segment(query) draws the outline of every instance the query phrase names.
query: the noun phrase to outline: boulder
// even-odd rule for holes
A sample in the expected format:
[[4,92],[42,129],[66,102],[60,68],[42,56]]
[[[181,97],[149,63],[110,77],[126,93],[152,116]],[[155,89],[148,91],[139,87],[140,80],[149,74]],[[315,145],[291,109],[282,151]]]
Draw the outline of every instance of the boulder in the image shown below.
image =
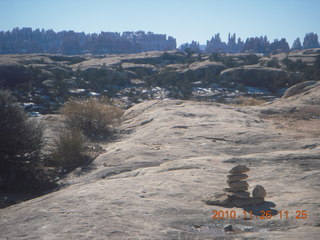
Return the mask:
[[218,62],[212,62],[208,60],[205,61],[190,63],[189,67],[181,71],[181,73],[191,72],[193,74],[194,78],[199,79],[207,77],[208,75],[210,76],[215,75],[213,76],[220,74],[221,71],[225,69],[225,67],[222,63]]
[[248,86],[273,89],[280,87],[285,86],[287,82],[287,72],[283,70],[275,68],[258,66],[259,65],[249,65],[240,67],[227,69],[221,72],[220,76],[223,81],[234,82],[241,83]]

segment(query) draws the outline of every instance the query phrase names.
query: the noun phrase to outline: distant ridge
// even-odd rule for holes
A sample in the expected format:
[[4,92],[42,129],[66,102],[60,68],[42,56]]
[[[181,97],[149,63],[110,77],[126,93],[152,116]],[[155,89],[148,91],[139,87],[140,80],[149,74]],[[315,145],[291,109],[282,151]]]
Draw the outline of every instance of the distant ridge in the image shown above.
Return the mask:
[[246,41],[242,41],[240,38],[236,39],[236,34],[229,34],[227,43],[222,41],[221,40],[219,32],[209,40],[208,40],[206,45],[201,45],[197,42],[193,41],[189,43],[182,44],[179,48],[184,51],[188,49],[190,51],[195,52],[218,53],[239,53],[243,52],[250,53],[258,53],[265,54],[281,52],[287,52],[297,50],[307,49],[314,48],[319,48],[320,46],[318,39],[318,35],[314,33],[307,33],[304,38],[303,44],[301,44],[299,37],[295,40],[291,48],[285,38],[280,39],[282,40],[275,39],[272,43],[268,40],[267,36],[253,37],[247,38]]
[[[137,53],[151,51],[167,51],[177,49],[176,39],[165,34],[157,34],[152,32],[136,31],[127,31],[122,33],[114,32],[106,32],[87,34],[83,32],[65,31],[56,32],[52,30],[25,28],[15,28],[10,31],[0,31],[0,54],[19,54],[42,53],[73,55],[82,54],[120,54]],[[303,44],[298,37],[294,42],[291,48],[284,37],[280,40],[276,39],[271,43],[267,38],[267,36],[253,37],[248,38],[244,41],[239,38],[236,38],[236,34],[229,34],[227,43],[222,41],[219,33],[208,40],[206,45],[201,45],[197,42],[193,41],[189,43],[182,44],[179,48],[184,51],[188,51],[196,53],[204,52],[209,54],[216,53],[258,53],[265,54],[313,48],[320,48],[317,34],[311,32],[305,35]]]
[[109,54],[132,53],[137,53],[149,51],[163,51],[176,49],[176,39],[170,36],[168,37],[164,34],[156,34],[152,32],[146,32],[142,31],[130,32],[128,31],[121,34],[117,32],[102,32],[99,34],[85,34],[84,32],[64,31],[56,32],[52,30],[47,30],[41,29],[32,30],[32,28],[15,28],[11,31],[6,32],[0,31],[0,54],[20,54],[41,53],[64,54],[68,55],[81,54]]

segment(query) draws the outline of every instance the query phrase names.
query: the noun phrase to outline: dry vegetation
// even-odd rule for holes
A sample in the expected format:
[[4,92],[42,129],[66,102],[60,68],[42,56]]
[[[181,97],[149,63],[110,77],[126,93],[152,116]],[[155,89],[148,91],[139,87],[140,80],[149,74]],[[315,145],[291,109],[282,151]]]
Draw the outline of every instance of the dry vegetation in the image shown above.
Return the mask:
[[119,122],[124,111],[117,107],[107,98],[90,98],[88,99],[71,99],[70,101],[66,102],[61,111],[62,115],[65,120],[65,127],[61,129],[54,142],[54,149],[48,161],[49,165],[62,167],[70,170],[90,162],[95,156],[90,150],[90,146],[100,152],[102,150],[98,147],[93,145],[92,141],[102,140],[109,137],[115,125]]
[[88,158],[85,154],[85,139],[81,131],[77,130],[73,130],[69,131],[61,132],[55,140],[55,145],[56,147],[51,157],[53,162],[56,166],[60,166],[68,169],[72,169],[77,167],[85,163]]
[[108,137],[111,132],[114,125],[118,123],[120,118],[123,114],[123,110],[113,105],[112,104],[109,99],[105,98],[98,99],[94,98],[87,99],[83,99],[81,100],[73,99],[66,103],[62,109],[62,113],[65,118],[67,126],[73,129],[78,129],[82,131],[85,136],[91,139],[104,139]]
[[265,100],[249,97],[239,96],[241,97],[236,98],[235,104],[243,106],[254,106],[261,105],[265,103]]

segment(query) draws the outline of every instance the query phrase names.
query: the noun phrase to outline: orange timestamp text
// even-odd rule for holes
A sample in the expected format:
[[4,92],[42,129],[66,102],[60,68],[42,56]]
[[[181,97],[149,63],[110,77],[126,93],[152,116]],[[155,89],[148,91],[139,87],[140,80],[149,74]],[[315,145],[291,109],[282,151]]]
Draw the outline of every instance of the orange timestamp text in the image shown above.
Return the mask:
[[274,213],[270,210],[265,210],[267,211],[262,210],[257,214],[253,214],[253,212],[251,211],[245,211],[238,213],[234,210],[229,211],[229,210],[222,211],[222,210],[218,211],[214,210],[212,212],[213,214],[212,219],[264,219],[272,219],[276,218],[281,219],[307,219],[308,215],[307,210],[299,210],[291,211],[287,210],[283,211],[278,211]]

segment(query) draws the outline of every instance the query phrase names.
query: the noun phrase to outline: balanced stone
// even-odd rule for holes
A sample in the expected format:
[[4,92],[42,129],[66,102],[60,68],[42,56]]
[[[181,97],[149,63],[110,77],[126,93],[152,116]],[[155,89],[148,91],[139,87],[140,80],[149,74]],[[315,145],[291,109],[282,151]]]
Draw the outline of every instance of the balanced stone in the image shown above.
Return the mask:
[[256,198],[265,198],[266,196],[266,191],[263,186],[259,185],[256,185],[253,190],[252,193],[253,197]]
[[224,188],[223,191],[226,192],[242,192],[248,190],[248,187],[233,187],[231,188]]
[[249,186],[247,182],[245,181],[239,181],[235,182],[230,182],[228,183],[229,187],[234,188],[244,187],[248,187]]
[[228,172],[233,173],[242,173],[246,172],[250,170],[247,166],[243,165],[238,165],[234,167]]
[[233,197],[240,198],[244,198],[248,199],[250,197],[250,193],[248,192],[227,192],[227,195]]
[[232,182],[243,180],[248,178],[248,175],[240,173],[241,174],[235,174],[227,175],[228,178],[227,183]]

